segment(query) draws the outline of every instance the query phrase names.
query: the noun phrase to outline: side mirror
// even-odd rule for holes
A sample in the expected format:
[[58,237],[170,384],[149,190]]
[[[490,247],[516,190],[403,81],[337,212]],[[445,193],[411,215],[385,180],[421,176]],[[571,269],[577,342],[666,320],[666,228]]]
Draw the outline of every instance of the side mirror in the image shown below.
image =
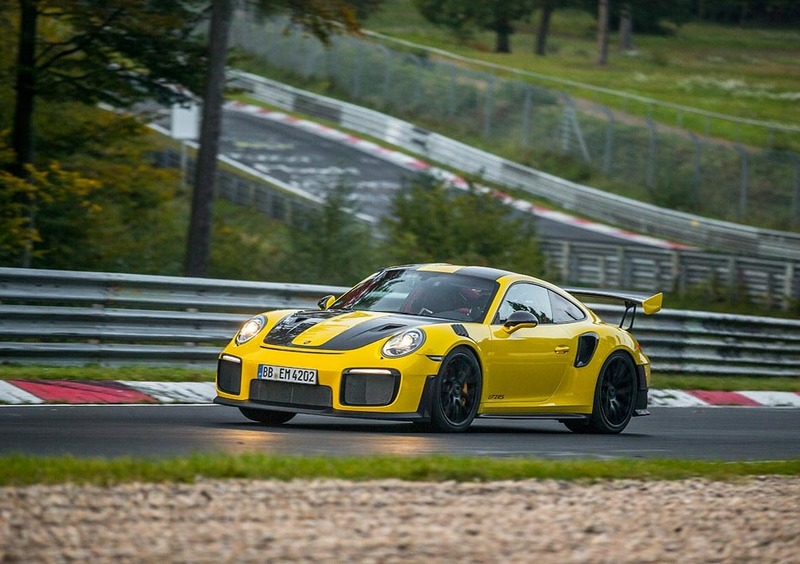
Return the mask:
[[335,296],[331,295],[327,295],[319,300],[317,304],[320,310],[326,310],[330,308],[336,300]]
[[538,326],[538,320],[533,314],[527,311],[516,311],[511,314],[503,326],[503,330],[509,334],[514,332],[519,329],[526,328],[532,328]]

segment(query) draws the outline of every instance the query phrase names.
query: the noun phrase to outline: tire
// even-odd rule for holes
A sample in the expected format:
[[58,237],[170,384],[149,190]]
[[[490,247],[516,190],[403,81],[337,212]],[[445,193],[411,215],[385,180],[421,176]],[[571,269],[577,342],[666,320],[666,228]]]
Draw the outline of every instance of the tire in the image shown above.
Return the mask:
[[637,380],[635,366],[632,359],[626,353],[618,351],[609,356],[603,365],[597,380],[591,417],[586,421],[563,421],[567,428],[574,432],[581,433],[614,434],[620,433],[628,424],[634,412],[637,392]]
[[288,422],[297,414],[289,412],[284,412],[265,410],[240,407],[239,410],[245,417],[253,421],[269,426],[282,424]]
[[452,433],[465,431],[470,425],[476,416],[480,401],[482,385],[482,375],[480,366],[474,354],[468,349],[464,347],[458,347],[449,353],[442,362],[439,372],[435,380],[431,409],[431,426],[434,431]]

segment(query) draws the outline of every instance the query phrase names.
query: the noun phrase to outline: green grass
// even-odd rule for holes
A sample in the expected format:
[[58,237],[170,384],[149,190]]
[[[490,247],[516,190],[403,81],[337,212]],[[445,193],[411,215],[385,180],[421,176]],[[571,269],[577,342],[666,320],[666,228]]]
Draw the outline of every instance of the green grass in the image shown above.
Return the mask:
[[751,476],[772,475],[800,476],[800,460],[757,462],[730,462],[670,460],[595,460],[551,461],[532,459],[497,459],[440,456],[424,457],[375,457],[343,458],[274,456],[259,454],[237,456],[199,455],[161,460],[123,459],[77,459],[70,457],[39,457],[16,455],[0,457],[0,486],[17,486],[33,484],[82,483],[106,485],[129,482],[194,482],[199,479],[342,479],[359,481],[385,479],[398,479],[412,481],[477,481],[543,479],[577,480],[636,479],[675,480],[693,478],[716,480],[733,480]]
[[769,377],[721,376],[661,374],[652,374],[651,388],[661,389],[700,390],[725,391],[766,391],[789,392],[800,392],[800,378],[784,377]]
[[[797,111],[800,44],[797,30],[726,27],[705,23],[690,23],[674,29],[671,36],[634,35],[635,53],[619,52],[616,35],[611,37],[609,64],[603,69],[596,65],[595,21],[588,13],[577,10],[557,10],[553,16],[546,57],[533,56],[537,12],[531,22],[517,22],[517,32],[512,37],[512,54],[492,53],[494,37],[490,32],[481,32],[463,44],[450,33],[429,23],[419,15],[408,0],[385,0],[380,11],[362,24],[365,28],[398,38],[453,52],[459,55],[547,76],[559,80],[568,80],[670,103],[743,118],[800,126],[800,116]],[[663,123],[690,127],[701,133],[761,145],[780,142],[800,148],[800,134],[793,133],[790,140],[770,139],[767,130],[716,121],[708,122],[684,112],[662,108],[540,78],[528,77],[529,81],[543,86],[564,89],[576,97],[598,102],[638,115],[650,116]]]
[[[138,366],[104,367],[95,365],[83,366],[66,366],[62,367],[46,366],[2,364],[0,368],[0,380],[24,379],[45,380],[81,380],[96,381],[109,380],[132,381],[195,382],[214,381],[214,369],[188,368],[173,368]],[[651,385],[654,388],[667,389],[687,389],[733,391],[777,391],[800,392],[800,379],[788,377],[740,377],[662,374],[653,373]]]
[[93,381],[106,380],[180,382],[193,382],[214,381],[215,374],[214,370],[195,368],[179,368],[136,366],[106,367],[94,365],[82,366],[46,366],[3,364],[0,367],[0,380],[23,379],[48,380],[89,380]]

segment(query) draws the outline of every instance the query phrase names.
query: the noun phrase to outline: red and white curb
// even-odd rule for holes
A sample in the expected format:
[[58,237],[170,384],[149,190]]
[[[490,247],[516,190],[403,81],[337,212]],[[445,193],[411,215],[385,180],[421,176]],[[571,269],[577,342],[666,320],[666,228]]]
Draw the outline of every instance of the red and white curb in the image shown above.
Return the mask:
[[744,391],[715,391],[693,390],[652,389],[649,392],[649,405],[653,407],[692,407],[725,406],[772,407],[785,407],[800,408],[800,393],[794,392]]
[[[20,405],[25,404],[133,404],[137,403],[166,404],[198,404],[210,403],[216,395],[214,382],[179,382],[88,381],[43,380],[0,380],[0,404]],[[689,390],[651,389],[649,393],[649,406],[654,407],[698,407],[721,406],[771,407],[800,408],[800,392],[741,391],[737,392]]]
[[[435,167],[420,159],[325,125],[293,116],[280,111],[270,110],[259,106],[237,102],[228,102],[225,107],[229,110],[245,113],[264,119],[298,128],[323,138],[353,147],[372,156],[385,160],[408,170],[427,173],[460,189],[467,190],[470,184],[462,177],[448,171]],[[669,249],[692,249],[689,246],[649,236],[639,234],[607,225],[580,218],[519,199],[500,191],[492,191],[493,195],[516,209],[533,215],[635,243]],[[484,186],[478,188],[489,191]]]
[[98,403],[102,404],[169,403],[210,403],[216,395],[215,382],[179,382],[88,381],[44,380],[8,380],[0,382],[0,403],[17,405],[50,403],[63,404],[75,404]]

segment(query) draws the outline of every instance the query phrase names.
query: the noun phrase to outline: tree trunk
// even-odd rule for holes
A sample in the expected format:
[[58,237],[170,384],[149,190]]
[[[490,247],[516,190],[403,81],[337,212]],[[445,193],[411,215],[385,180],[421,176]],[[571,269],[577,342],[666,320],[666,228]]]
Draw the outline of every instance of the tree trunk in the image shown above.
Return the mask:
[[510,40],[510,26],[502,24],[496,28],[496,47],[495,51],[498,53],[511,53]]
[[541,13],[537,30],[535,50],[535,54],[541,56],[546,56],[546,47],[552,13],[554,9],[552,1],[548,0],[542,4]]
[[702,20],[705,19],[706,15],[706,4],[705,0],[698,0],[697,3],[696,14],[698,18]]
[[195,169],[194,187],[185,261],[185,276],[202,277],[207,275],[210,251],[210,242],[220,133],[221,129],[223,96],[224,92],[228,37],[232,14],[233,4],[232,0],[214,0],[208,44],[208,65],[203,102],[200,142]]
[[620,26],[619,31],[620,49],[623,51],[629,51],[634,50],[632,30],[632,8],[631,3],[627,2],[621,7],[620,16]]
[[20,33],[18,47],[16,75],[16,97],[13,121],[13,128],[11,141],[14,152],[14,160],[8,171],[20,178],[27,178],[26,165],[31,163],[33,159],[33,138],[32,123],[36,90],[36,73],[35,64],[36,34],[38,11],[35,0],[20,0]]
[[[33,162],[34,151],[33,134],[33,117],[36,92],[36,37],[38,10],[35,0],[20,0],[20,33],[18,47],[15,86],[16,95],[11,140],[14,157],[8,168],[9,172],[18,178],[27,179],[30,174],[26,166]],[[35,197],[32,193],[19,195],[14,198],[24,206],[26,216],[24,224],[24,228],[33,228],[35,223]],[[22,253],[20,266],[27,269],[31,266],[33,240],[29,238]]]
[[610,0],[599,0],[598,13],[598,30],[597,37],[598,53],[597,64],[602,66],[607,64],[608,56],[609,14],[609,4]]

